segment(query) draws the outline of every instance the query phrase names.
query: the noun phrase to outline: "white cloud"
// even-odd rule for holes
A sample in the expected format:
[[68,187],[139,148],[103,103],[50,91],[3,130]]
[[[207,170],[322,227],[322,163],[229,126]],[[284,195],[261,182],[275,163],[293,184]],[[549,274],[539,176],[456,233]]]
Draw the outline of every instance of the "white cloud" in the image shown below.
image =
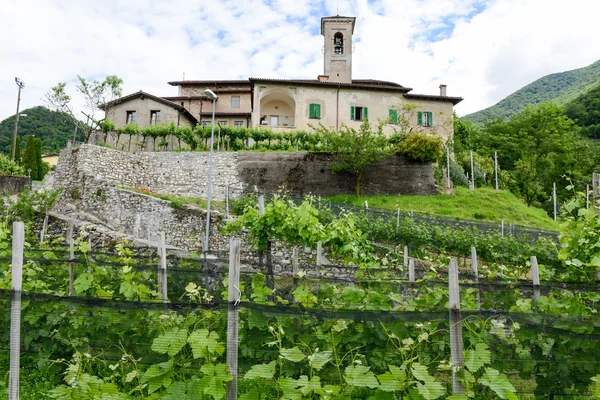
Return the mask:
[[416,0],[326,0],[270,0],[134,1],[9,0],[4,2],[0,25],[0,120],[14,114],[17,87],[13,82],[16,75],[28,83],[22,94],[22,109],[40,104],[44,93],[58,81],[66,81],[80,108],[81,101],[75,92],[75,76],[100,79],[109,74],[116,74],[125,80],[124,93],[130,93],[141,89],[157,95],[174,95],[176,90],[165,82],[181,79],[184,72],[187,79],[236,79],[254,76],[302,78],[315,78],[322,70],[322,38],[319,34],[320,16],[341,14],[357,17],[353,71],[355,77],[396,81],[421,93],[436,94],[440,83],[448,84],[449,95],[464,96],[465,101],[456,108],[461,115],[493,104],[517,89],[546,74],[585,66],[600,58],[600,42],[595,40],[597,7],[595,0]]

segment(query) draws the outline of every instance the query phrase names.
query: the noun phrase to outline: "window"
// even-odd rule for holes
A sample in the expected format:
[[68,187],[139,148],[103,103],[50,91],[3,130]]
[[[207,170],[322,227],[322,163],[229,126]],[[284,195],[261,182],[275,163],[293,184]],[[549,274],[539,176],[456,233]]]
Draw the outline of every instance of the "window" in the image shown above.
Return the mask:
[[338,32],[334,35],[334,54],[343,54],[343,45],[344,47],[343,41],[343,37],[342,33]]
[[136,111],[126,111],[126,123],[128,124],[132,124],[136,122]]
[[418,117],[418,125],[425,126],[433,126],[433,113],[428,111],[424,111],[426,112],[418,112],[417,119]]
[[206,120],[208,121],[202,121],[201,123],[203,128],[204,127],[210,126],[211,122],[210,120]]
[[309,118],[314,118],[318,119],[321,118],[321,105],[316,103],[313,103],[309,105]]
[[231,108],[234,109],[240,108],[240,96],[232,96],[231,99]]
[[218,123],[222,126],[223,126],[227,125],[227,121],[218,121]]
[[158,110],[151,110],[150,115],[150,123],[151,125],[155,125],[158,123],[159,119],[160,111]]
[[244,125],[244,121],[234,121],[234,126],[240,128],[238,127],[243,127]]
[[389,109],[389,117],[388,117],[390,125],[391,124],[398,124],[398,110],[396,109]]
[[368,108],[366,107],[351,106],[350,114],[351,118],[351,120],[354,120],[361,121],[368,118]]

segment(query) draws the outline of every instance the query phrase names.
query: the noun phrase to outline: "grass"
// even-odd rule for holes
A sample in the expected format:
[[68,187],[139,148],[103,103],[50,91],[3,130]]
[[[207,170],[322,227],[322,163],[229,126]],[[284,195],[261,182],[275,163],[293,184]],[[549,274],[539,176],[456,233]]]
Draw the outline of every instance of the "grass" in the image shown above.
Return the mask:
[[366,200],[370,208],[374,208],[392,210],[411,211],[437,215],[447,217],[476,220],[499,223],[504,220],[506,224],[511,223],[518,225],[547,230],[558,230],[558,226],[547,214],[544,210],[534,207],[529,207],[509,191],[496,191],[490,188],[481,188],[474,190],[458,187],[455,194],[441,194],[430,196],[363,196],[358,198],[351,195],[340,195],[327,198],[327,200],[359,206],[364,206]]
[[[147,195],[164,200],[170,201],[173,208],[180,208],[186,205],[195,205],[205,209],[207,208],[207,200],[200,198],[192,197],[188,197],[173,195],[169,195],[161,194],[153,192],[148,189],[144,188],[127,188],[127,190]],[[211,200],[211,209],[217,211],[226,212],[226,206],[225,202]]]

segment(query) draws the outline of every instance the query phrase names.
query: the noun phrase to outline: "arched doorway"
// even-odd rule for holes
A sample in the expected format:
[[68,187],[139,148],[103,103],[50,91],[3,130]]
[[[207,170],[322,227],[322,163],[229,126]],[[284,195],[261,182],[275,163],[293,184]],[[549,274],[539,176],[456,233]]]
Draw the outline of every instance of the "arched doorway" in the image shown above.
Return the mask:
[[261,95],[260,100],[260,117],[259,124],[265,126],[278,127],[282,127],[286,128],[295,126],[295,101],[292,94],[289,90],[281,88],[266,89]]

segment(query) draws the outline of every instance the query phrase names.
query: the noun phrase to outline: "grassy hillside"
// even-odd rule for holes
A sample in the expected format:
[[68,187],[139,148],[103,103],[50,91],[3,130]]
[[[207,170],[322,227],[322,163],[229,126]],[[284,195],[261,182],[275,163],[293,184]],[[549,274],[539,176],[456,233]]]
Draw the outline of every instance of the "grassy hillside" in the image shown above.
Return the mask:
[[557,226],[543,210],[533,207],[527,207],[523,202],[508,191],[501,191],[497,192],[493,189],[483,188],[472,191],[458,186],[455,195],[448,195],[442,194],[434,196],[364,196],[359,198],[350,195],[334,196],[327,199],[336,202],[342,202],[359,206],[363,206],[367,200],[370,208],[379,208],[383,209],[409,211],[419,212],[463,219],[475,219],[483,221],[500,223],[503,219],[507,224],[512,223],[518,225],[550,230],[558,230]]
[[513,93],[495,105],[477,112],[467,115],[461,118],[481,124],[486,121],[500,117],[509,117],[523,109],[526,105],[539,103],[548,101],[552,101],[562,105],[593,88],[600,80],[600,60],[586,67],[564,72],[551,74],[543,77],[524,87]]
[[[41,106],[37,106],[32,108],[20,111],[21,116],[18,125],[18,135],[20,139],[21,148],[24,149],[26,141],[24,137],[32,135],[42,139],[42,153],[53,153],[58,152],[65,147],[67,142],[72,139],[75,127],[71,118],[59,112],[53,111]],[[15,117],[14,115],[0,122],[0,153],[8,154],[14,131]],[[83,136],[79,136],[80,141]],[[25,118],[23,114],[27,115]]]

